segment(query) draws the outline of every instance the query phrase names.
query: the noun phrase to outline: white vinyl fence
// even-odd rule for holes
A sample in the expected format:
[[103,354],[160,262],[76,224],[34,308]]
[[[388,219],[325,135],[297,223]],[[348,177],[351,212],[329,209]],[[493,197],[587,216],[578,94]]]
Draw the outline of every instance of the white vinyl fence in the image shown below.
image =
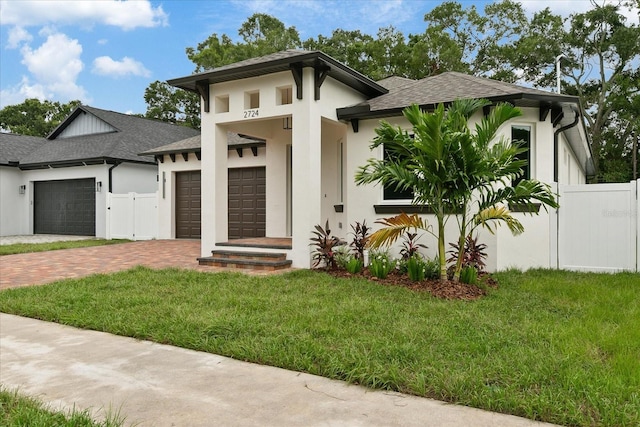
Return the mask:
[[116,239],[147,240],[156,239],[158,235],[158,197],[157,193],[142,194],[135,193],[121,194],[115,194],[109,193],[107,197],[107,239]]
[[558,233],[558,252],[559,268],[564,269],[587,271],[614,272],[623,270],[637,272],[640,261],[638,250],[639,212],[640,208],[637,193],[639,181],[619,184],[599,184],[572,186],[560,186],[559,190]]

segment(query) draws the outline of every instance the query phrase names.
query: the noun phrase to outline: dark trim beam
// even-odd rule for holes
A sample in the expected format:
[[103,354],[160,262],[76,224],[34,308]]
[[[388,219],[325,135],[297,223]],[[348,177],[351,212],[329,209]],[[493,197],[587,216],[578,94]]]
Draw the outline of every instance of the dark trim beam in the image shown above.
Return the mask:
[[210,93],[208,80],[200,80],[196,82],[196,88],[201,97],[203,101],[203,106],[206,113],[210,112]]
[[296,95],[298,100],[303,100],[303,80],[302,75],[303,63],[291,63],[290,67],[294,80],[296,84],[297,91]]
[[540,102],[539,113],[539,121],[544,122],[548,116],[548,115],[551,110],[551,104],[542,102],[541,104]]
[[329,72],[331,68],[325,65],[315,65],[314,68],[314,100],[320,100],[320,89]]

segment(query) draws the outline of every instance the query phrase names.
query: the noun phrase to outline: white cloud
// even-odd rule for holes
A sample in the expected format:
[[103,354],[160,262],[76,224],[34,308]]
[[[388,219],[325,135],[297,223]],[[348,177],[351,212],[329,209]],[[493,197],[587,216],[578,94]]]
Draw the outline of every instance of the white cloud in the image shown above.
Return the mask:
[[9,49],[14,49],[20,46],[24,42],[30,42],[33,38],[30,33],[28,33],[24,28],[17,26],[19,27],[14,27],[9,30],[8,41],[6,47]]
[[[75,82],[84,66],[81,59],[82,47],[77,40],[71,39],[64,34],[59,33],[49,35],[44,43],[38,49],[33,49],[29,46],[24,46],[21,50],[23,57],[22,62],[35,79],[37,84],[42,85],[49,98],[51,94],[68,99],[86,99],[86,91]],[[22,87],[28,84],[23,81]]]
[[[590,0],[555,0],[552,2],[542,2],[538,0],[519,0],[525,10],[533,14],[533,13],[549,7],[552,13],[567,17],[572,14],[577,13],[584,13],[594,8]],[[640,17],[640,8],[637,7],[630,10],[621,6],[620,13],[626,17],[629,23],[633,23],[638,24]],[[612,4],[617,5],[619,0],[595,0],[598,5]]]
[[103,24],[119,27],[125,30],[130,30],[140,27],[168,26],[168,16],[160,6],[154,8],[148,0],[124,1],[109,0],[97,1],[62,1],[58,0],[42,1],[25,0],[21,1],[12,1],[2,0],[0,4],[0,25],[35,26],[53,24],[66,25],[64,24],[81,25]]
[[26,99],[36,98],[42,101],[51,98],[52,94],[47,92],[43,85],[39,84],[31,85],[27,78],[28,77],[23,77],[21,82],[17,85],[0,91],[0,108],[3,108],[8,105],[18,104],[23,102]]
[[150,71],[144,67],[144,65],[140,62],[128,57],[123,58],[119,61],[114,60],[108,56],[102,56],[95,59],[93,63],[93,72],[96,74],[113,77],[121,77],[129,75],[148,77],[151,75]]

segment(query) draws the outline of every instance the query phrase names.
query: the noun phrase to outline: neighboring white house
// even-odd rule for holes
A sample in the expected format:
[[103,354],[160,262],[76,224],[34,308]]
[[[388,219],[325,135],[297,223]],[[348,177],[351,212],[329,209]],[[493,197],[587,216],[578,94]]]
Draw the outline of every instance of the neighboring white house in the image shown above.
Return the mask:
[[107,193],[153,193],[157,191],[157,166],[152,156],[142,156],[137,154],[145,150],[196,135],[198,131],[184,127],[86,106],[79,106],[46,138],[42,138],[0,133],[0,235],[51,234],[64,234],[106,237],[107,227]]
[[[287,255],[295,267],[310,267],[309,240],[313,227],[328,220],[335,235],[347,239],[351,223],[366,220],[370,226],[377,220],[404,211],[408,213],[425,208],[411,205],[410,197],[375,186],[355,186],[355,171],[370,158],[383,156],[383,149],[371,151],[369,147],[381,118],[408,129],[410,124],[402,117],[402,108],[415,103],[426,109],[461,98],[485,98],[495,103],[508,102],[522,108],[523,116],[502,127],[501,136],[529,140],[528,176],[550,184],[583,184],[594,169],[578,97],[561,95],[454,72],[450,72],[416,81],[395,77],[375,82],[321,52],[292,50],[247,60],[169,81],[174,86],[199,93],[202,101],[202,129],[200,146],[196,138],[185,142],[185,146],[154,152],[159,162],[161,202],[160,237],[179,238],[177,216],[189,214],[177,211],[178,197],[190,190],[178,190],[185,180],[197,179],[201,203],[196,203],[201,222],[202,256],[221,244],[232,250],[237,239],[268,237],[292,239]],[[488,245],[489,268],[493,270],[514,266],[522,268],[555,266],[553,235],[556,221],[555,212],[542,212],[538,217],[516,212],[526,228],[524,235],[515,238],[503,227],[496,234],[482,233],[480,240]],[[234,134],[250,136],[254,141],[241,148],[228,139]],[[435,241],[425,235],[430,254],[435,255]],[[480,112],[470,120],[476,123],[484,114]]]

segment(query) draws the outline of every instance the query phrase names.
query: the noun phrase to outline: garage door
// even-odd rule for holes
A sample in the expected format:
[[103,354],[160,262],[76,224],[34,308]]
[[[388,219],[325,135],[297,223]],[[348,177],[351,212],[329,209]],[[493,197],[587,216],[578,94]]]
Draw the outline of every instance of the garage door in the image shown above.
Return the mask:
[[228,235],[229,239],[265,237],[266,213],[266,200],[265,193],[266,187],[265,170],[264,166],[255,168],[245,168],[229,169],[228,176],[228,228]]
[[201,238],[201,171],[176,172],[176,238],[192,238],[197,239]]
[[83,179],[47,181],[34,182],[34,234],[54,234],[95,236],[96,199],[95,178]]

